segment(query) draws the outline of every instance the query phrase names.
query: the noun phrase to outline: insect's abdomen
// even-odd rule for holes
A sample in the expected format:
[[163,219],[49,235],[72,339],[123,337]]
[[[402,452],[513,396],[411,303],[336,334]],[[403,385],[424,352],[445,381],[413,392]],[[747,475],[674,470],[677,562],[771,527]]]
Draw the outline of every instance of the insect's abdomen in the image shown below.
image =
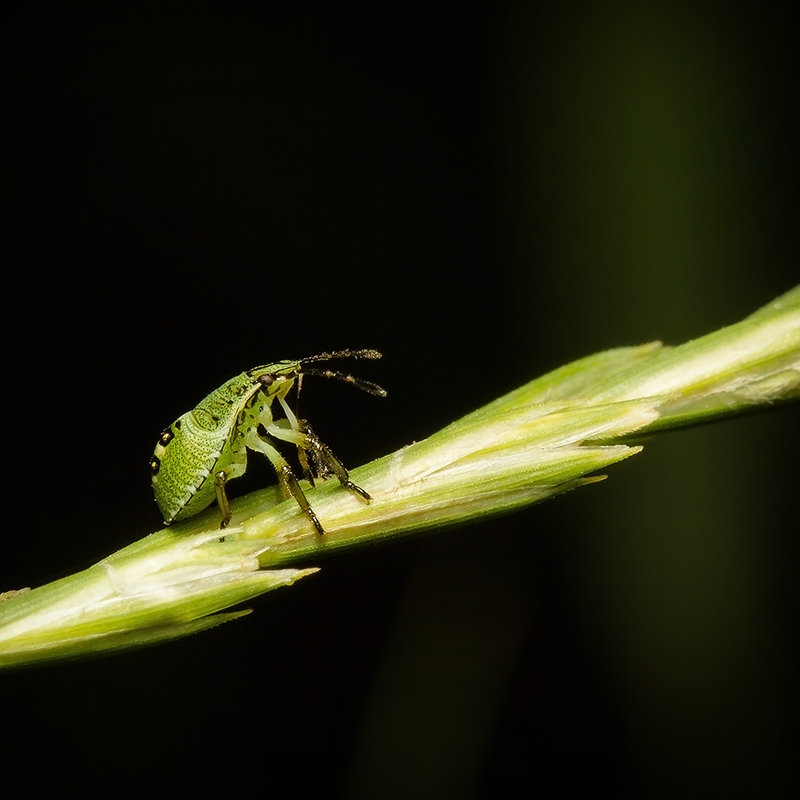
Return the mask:
[[173,438],[165,445],[159,444],[154,454],[159,462],[158,470],[154,474],[152,480],[156,500],[163,517],[167,523],[197,514],[215,500],[214,473],[225,467],[229,459],[228,428],[209,427],[209,418],[203,410],[195,410],[184,415],[169,428]]

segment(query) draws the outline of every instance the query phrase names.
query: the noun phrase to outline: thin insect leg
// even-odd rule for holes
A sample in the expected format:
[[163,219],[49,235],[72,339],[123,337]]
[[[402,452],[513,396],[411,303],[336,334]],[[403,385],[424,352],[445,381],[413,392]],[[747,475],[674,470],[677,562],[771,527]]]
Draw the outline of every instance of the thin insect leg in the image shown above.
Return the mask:
[[[301,427],[307,424],[302,420],[295,420],[298,426],[294,429],[288,419],[278,419],[263,427],[267,434],[273,438],[293,444],[297,449],[298,457],[306,479],[314,486],[314,478],[325,478],[331,471],[316,459],[316,454],[313,450],[304,447],[306,437]],[[313,471],[309,462],[309,452],[313,461]]]
[[308,501],[291,467],[284,457],[270,444],[261,436],[251,430],[246,437],[245,442],[247,447],[263,454],[269,459],[276,472],[280,486],[285,495],[293,497],[303,511],[310,520],[319,534],[324,535],[324,529]]
[[246,457],[246,452],[243,448],[232,455],[231,462],[226,469],[217,471],[214,475],[214,484],[216,497],[219,509],[222,517],[221,528],[225,528],[230,522],[232,515],[230,505],[225,488],[227,481],[238,477],[244,474],[247,466]]
[[273,437],[295,444],[299,453],[310,452],[314,462],[320,464],[324,470],[335,475],[338,479],[341,485],[357,494],[368,502],[373,498],[363,489],[350,480],[348,471],[330,449],[317,436],[304,421],[299,421],[302,430],[289,429],[275,425],[268,426],[266,430]]
[[[301,431],[301,424],[296,415],[289,406],[284,396],[279,396],[278,400],[286,416],[286,418],[292,430]],[[307,455],[304,449],[298,447],[298,459],[305,479],[313,486],[315,485],[314,476],[309,464]],[[297,398],[299,398],[299,380],[298,382]],[[269,423],[266,423],[265,428],[269,428]]]
[[292,429],[296,430],[300,430],[300,424],[297,417],[286,401],[284,397],[280,396],[279,395],[278,400]]
[[216,497],[222,518],[220,528],[226,528],[230,521],[232,516],[229,501],[225,489],[225,485],[228,475],[223,471],[219,471],[214,476],[214,484]]

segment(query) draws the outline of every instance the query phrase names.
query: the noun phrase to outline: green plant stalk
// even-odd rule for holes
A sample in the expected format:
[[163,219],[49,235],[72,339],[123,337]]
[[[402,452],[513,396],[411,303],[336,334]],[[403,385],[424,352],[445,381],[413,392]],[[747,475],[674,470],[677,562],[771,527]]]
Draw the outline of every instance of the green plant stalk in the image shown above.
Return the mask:
[[220,612],[317,571],[304,565],[328,552],[506,513],[602,478],[597,472],[640,451],[639,437],[800,398],[800,286],[742,321],[672,349],[655,344],[604,351],[564,366],[517,389],[422,440],[353,471],[352,479],[374,497],[371,503],[363,502],[331,480],[306,492],[327,533],[319,537],[293,500],[284,501],[275,487],[247,495],[234,503],[232,524],[221,532],[216,508],[152,534],[83,571],[34,590],[0,594],[0,667],[140,646],[193,633],[248,612]]

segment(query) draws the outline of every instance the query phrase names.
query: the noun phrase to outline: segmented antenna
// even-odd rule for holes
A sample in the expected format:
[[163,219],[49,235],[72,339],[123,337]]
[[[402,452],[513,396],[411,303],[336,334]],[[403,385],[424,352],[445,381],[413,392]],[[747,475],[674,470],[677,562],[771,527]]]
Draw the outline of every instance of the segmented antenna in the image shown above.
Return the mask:
[[329,369],[305,368],[306,364],[322,362],[340,358],[380,359],[383,355],[375,349],[361,349],[359,350],[342,350],[324,353],[309,357],[300,360],[300,379],[304,375],[315,375],[338,380],[352,385],[368,393],[382,397],[387,396],[387,391],[375,383],[358,378],[346,373]]
[[346,349],[327,353],[323,353],[301,359],[299,363],[301,364],[332,360],[340,358],[352,358],[377,359],[382,358],[382,354],[377,350],[373,349],[366,349],[352,350]]

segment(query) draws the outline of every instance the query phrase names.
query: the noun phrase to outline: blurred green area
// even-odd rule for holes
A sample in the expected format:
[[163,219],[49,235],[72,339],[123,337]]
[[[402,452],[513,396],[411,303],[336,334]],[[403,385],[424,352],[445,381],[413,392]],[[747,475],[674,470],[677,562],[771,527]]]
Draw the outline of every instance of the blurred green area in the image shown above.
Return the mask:
[[503,92],[496,120],[502,131],[504,161],[500,167],[509,239],[523,275],[531,280],[522,298],[535,297],[549,311],[530,335],[554,334],[553,320],[601,333],[615,343],[642,329],[655,338],[665,335],[655,327],[653,308],[673,307],[681,312],[671,334],[681,341],[700,332],[711,308],[727,319],[760,298],[765,275],[777,277],[786,266],[785,218],[774,215],[782,206],[789,132],[784,126],[780,43],[771,43],[760,28],[764,20],[733,4],[724,11],[681,4],[660,7],[631,4],[584,4],[577,8],[548,9],[520,4],[508,19],[497,60]]
[[[488,561],[480,542],[473,542],[475,562],[443,545],[411,580],[374,691],[353,780],[365,798],[410,764],[394,797],[478,797],[484,759],[495,758],[494,776],[523,782],[510,796],[547,796],[612,787],[636,797],[708,796],[721,791],[744,797],[784,790],[797,783],[796,650],[791,620],[797,610],[796,561],[786,533],[795,525],[792,496],[798,414],[792,408],[774,416],[675,433],[650,443],[635,464],[622,465],[607,483],[559,501],[559,512],[528,516],[525,536],[549,538],[529,553],[559,570],[550,580],[528,561],[502,549]],[[515,339],[539,350],[544,340],[554,364],[567,359],[576,339],[607,346],[664,337],[674,345],[747,313],[794,282],[781,283],[797,253],[784,215],[798,210],[783,179],[789,141],[780,94],[782,55],[743,8],[705,9],[691,5],[586,4],[559,6],[509,5],[492,54],[499,84],[494,131],[499,147],[496,181],[507,257],[516,265],[516,301],[507,311]],[[530,703],[565,726],[548,734],[531,727],[490,741],[509,716],[502,703]],[[549,755],[568,763],[570,747],[576,756],[558,785],[545,767],[540,785],[526,769]],[[605,715],[608,739],[585,741],[584,720]],[[536,652],[534,643],[552,625],[561,652]],[[543,579],[543,588],[521,604],[514,588]],[[552,674],[584,682],[568,694]],[[498,540],[517,523],[495,523]],[[534,687],[518,674],[521,656]],[[588,659],[582,670],[571,659]]]

